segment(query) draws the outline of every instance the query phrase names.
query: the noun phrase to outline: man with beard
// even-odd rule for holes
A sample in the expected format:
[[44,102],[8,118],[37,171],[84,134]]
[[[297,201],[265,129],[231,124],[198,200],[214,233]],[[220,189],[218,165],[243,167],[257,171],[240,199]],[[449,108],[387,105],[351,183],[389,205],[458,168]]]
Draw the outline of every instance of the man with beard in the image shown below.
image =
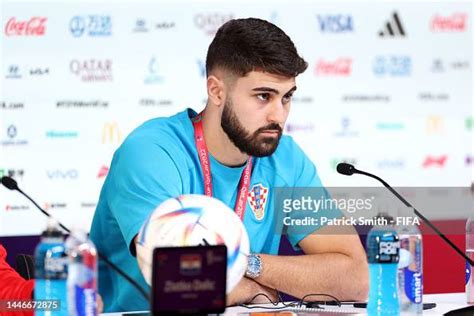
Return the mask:
[[[319,227],[317,233],[289,234],[288,238],[295,249],[300,249],[306,254],[301,256],[277,256],[282,233],[275,232],[275,213],[272,194],[275,187],[322,187],[314,165],[290,137],[281,135],[289,112],[291,99],[296,88],[295,77],[307,68],[307,64],[298,54],[293,42],[281,29],[270,23],[259,19],[233,19],[221,26],[209,47],[206,61],[208,101],[203,112],[199,114],[189,109],[168,118],[153,119],[134,130],[115,153],[108,176],[103,187],[91,228],[91,237],[100,252],[125,270],[145,288],[146,284],[134,256],[137,233],[149,214],[164,200],[184,194],[207,194],[219,199],[241,214],[250,239],[251,251],[246,275],[228,297],[228,306],[250,301],[257,293],[263,293],[274,299],[278,290],[300,298],[308,294],[323,293],[332,295],[341,300],[362,300],[366,298],[368,283],[368,270],[364,250],[353,228]],[[149,307],[135,289],[113,271],[100,263],[99,272],[99,291],[102,295],[106,311],[144,310]],[[266,203],[252,204],[252,194],[266,197]],[[243,188],[244,177],[250,177],[248,188]],[[236,207],[243,200],[243,210]],[[308,299],[324,299],[314,296]],[[249,194],[240,194],[248,189]]]

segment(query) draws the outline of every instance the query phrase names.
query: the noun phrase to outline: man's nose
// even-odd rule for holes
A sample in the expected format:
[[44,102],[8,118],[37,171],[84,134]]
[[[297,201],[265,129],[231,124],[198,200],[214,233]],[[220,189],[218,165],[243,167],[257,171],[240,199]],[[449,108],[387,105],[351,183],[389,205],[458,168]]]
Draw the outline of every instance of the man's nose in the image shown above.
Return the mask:
[[281,126],[283,125],[286,119],[288,112],[281,100],[275,100],[275,102],[272,102],[267,116],[267,121],[270,123],[276,123],[280,125]]

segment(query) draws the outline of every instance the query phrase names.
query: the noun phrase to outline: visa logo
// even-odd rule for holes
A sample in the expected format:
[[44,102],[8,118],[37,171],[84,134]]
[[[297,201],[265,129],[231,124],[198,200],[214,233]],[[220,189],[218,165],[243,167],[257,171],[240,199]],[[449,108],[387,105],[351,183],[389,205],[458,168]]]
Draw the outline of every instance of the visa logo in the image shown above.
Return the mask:
[[319,25],[321,33],[322,32],[340,33],[347,32],[352,32],[354,29],[352,16],[348,15],[336,14],[338,15],[316,15]]

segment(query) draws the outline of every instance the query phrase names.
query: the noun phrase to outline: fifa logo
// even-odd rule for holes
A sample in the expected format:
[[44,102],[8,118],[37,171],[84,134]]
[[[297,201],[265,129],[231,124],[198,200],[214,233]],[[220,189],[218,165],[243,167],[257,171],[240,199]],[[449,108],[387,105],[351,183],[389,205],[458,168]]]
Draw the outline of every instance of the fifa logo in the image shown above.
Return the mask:
[[110,143],[114,143],[115,142],[120,143],[122,139],[121,131],[120,130],[117,123],[113,122],[114,123],[105,123],[102,130],[102,144]]

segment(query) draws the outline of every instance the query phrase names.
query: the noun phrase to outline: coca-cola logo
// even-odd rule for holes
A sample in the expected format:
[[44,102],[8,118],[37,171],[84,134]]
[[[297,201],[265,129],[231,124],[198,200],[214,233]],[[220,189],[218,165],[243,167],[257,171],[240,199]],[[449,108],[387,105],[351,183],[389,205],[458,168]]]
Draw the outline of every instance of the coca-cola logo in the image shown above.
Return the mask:
[[431,31],[436,32],[462,32],[466,30],[467,24],[467,13],[454,13],[449,16],[445,16],[435,15],[431,20],[430,27]]
[[348,58],[339,58],[334,61],[328,61],[321,59],[317,62],[315,67],[314,72],[316,76],[326,75],[337,76],[350,76],[352,69],[352,59]]
[[27,21],[18,21],[15,17],[11,17],[6,23],[4,31],[6,36],[42,36],[45,34],[47,17],[32,17]]

